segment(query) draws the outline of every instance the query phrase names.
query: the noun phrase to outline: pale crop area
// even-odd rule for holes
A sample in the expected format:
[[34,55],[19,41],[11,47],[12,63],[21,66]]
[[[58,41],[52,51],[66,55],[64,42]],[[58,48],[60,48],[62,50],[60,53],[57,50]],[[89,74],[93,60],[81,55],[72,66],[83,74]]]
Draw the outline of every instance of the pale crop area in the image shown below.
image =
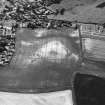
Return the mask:
[[72,98],[72,94],[70,90],[65,90],[67,91],[61,91],[48,93],[32,94],[28,94],[16,93],[0,92],[0,104],[3,105],[73,105]]

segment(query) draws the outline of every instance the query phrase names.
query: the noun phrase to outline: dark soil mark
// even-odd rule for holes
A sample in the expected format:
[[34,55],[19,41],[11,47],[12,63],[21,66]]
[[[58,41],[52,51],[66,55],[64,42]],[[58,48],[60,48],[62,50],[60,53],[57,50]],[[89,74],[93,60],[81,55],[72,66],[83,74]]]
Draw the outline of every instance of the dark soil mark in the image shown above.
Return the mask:
[[101,8],[101,9],[105,7],[105,2],[102,3],[96,6],[96,8]]

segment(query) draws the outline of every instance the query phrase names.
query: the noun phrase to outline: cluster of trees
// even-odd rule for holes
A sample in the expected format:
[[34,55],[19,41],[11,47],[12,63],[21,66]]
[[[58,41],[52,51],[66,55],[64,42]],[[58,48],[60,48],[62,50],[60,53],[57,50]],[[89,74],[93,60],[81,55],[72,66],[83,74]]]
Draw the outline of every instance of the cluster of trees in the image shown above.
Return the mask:
[[10,20],[15,20],[16,22],[15,26],[13,23],[13,27],[16,28],[20,26],[18,25],[23,26],[19,24],[23,23],[26,24],[27,28],[32,28],[30,29],[39,28],[55,28],[59,27],[63,25],[65,26],[69,26],[72,24],[67,24],[71,22],[64,22],[62,19],[61,21],[48,19],[48,15],[53,15],[51,14],[55,15],[59,14],[60,11],[62,15],[65,10],[63,8],[61,11],[57,10],[54,11],[48,8],[50,5],[54,4],[58,4],[63,0],[7,0],[8,4],[9,5],[5,5],[5,7],[2,12],[1,10],[0,18],[2,22],[4,22]]
[[11,38],[11,35],[7,35],[9,36],[0,36],[0,66],[3,66],[9,64],[12,58],[14,53],[15,53],[15,37],[13,38]]
[[[32,0],[31,2],[28,0],[7,0],[7,4],[5,4],[4,8],[0,13],[0,19],[2,23],[7,21],[10,20],[15,20],[16,22],[16,24],[25,23],[25,22],[27,23],[28,21],[29,25],[28,26],[39,25],[40,27],[42,23],[43,24],[44,21],[48,21],[48,20],[47,16],[52,14],[56,15],[58,12],[59,11],[54,11],[48,8],[48,6],[52,5],[53,4],[60,3],[61,0]],[[34,26],[36,27],[38,26]]]
[[30,21],[40,18],[44,18],[45,16],[45,18],[49,15],[58,13],[56,12],[58,11],[53,11],[48,8],[48,6],[54,3],[58,3],[59,0],[55,1],[57,0],[36,0],[32,2],[30,2],[27,0],[7,0],[8,4],[9,5],[5,5],[4,9],[1,11],[0,18],[1,20],[5,19],[4,20],[12,19],[17,21],[18,22],[23,22]]

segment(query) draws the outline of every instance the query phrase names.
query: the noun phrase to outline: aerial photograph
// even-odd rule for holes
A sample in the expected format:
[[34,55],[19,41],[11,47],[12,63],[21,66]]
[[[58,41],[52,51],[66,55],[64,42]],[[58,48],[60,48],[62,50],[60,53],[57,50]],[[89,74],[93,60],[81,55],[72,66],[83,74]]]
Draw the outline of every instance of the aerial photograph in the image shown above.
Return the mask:
[[105,105],[105,0],[0,0],[0,105]]

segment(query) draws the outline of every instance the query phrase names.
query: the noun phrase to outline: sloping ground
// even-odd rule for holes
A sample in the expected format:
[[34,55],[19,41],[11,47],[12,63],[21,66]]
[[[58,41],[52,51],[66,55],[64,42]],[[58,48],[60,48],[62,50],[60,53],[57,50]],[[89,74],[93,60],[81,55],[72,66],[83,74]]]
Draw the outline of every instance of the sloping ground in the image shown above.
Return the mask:
[[89,23],[104,23],[105,19],[104,16],[105,18],[105,9],[103,5],[103,8],[97,8],[98,5],[105,2],[104,0],[63,0],[61,3],[61,4],[56,5],[52,5],[50,8],[54,9],[53,10],[57,9],[62,10],[60,9],[65,8],[66,10],[64,13],[64,15],[60,15],[60,14],[56,16],[49,16],[49,18],[60,19],[72,21],[77,21]]
[[70,90],[65,90],[67,91],[61,91],[49,93],[37,94],[28,94],[12,93],[4,92],[0,92],[0,104],[3,105],[73,105],[72,98],[72,94]]

